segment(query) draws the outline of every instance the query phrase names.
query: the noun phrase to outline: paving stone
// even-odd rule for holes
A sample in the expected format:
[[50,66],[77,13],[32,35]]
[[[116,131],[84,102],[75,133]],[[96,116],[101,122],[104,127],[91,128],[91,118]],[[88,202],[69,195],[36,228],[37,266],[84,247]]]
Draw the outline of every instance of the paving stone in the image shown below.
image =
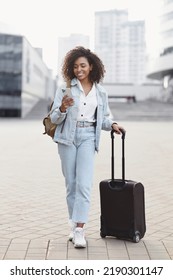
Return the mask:
[[[50,138],[42,136],[42,120],[35,120],[1,119],[0,142],[0,161],[1,171],[0,199],[1,203],[0,212],[1,219],[0,224],[0,259],[41,259],[54,260],[67,259],[71,260],[81,259],[86,260],[103,259],[107,260],[112,259],[142,259],[162,259],[166,260],[173,259],[173,190],[172,186],[173,178],[172,168],[173,164],[173,140],[172,121],[162,121],[158,120],[136,121],[121,120],[121,124],[127,129],[126,140],[126,178],[142,182],[145,187],[146,217],[147,227],[146,235],[138,244],[108,237],[101,239],[100,234],[100,215],[99,182],[104,179],[110,178],[110,133],[102,131],[100,150],[96,155],[95,168],[89,222],[85,228],[87,243],[87,248],[78,250],[68,240],[69,228],[67,223],[68,218],[65,195],[64,179],[62,175],[60,162],[57,152],[56,144],[52,142]],[[116,142],[116,178],[121,177],[121,142],[117,135]],[[10,140],[13,134],[13,146]],[[117,112],[114,107],[113,114]],[[140,112],[138,107],[136,115]]]

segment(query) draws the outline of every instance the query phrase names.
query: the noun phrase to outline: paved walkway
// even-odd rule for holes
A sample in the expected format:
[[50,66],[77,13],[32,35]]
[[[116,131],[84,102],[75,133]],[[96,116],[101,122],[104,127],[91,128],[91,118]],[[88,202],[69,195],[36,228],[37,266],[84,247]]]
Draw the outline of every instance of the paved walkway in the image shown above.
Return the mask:
[[[96,156],[95,171],[89,222],[86,226],[87,248],[82,250],[74,249],[72,243],[67,241],[69,230],[67,223],[67,212],[65,198],[64,180],[61,173],[60,163],[57,153],[57,148],[50,138],[42,135],[43,127],[40,120],[0,120],[0,167],[0,259],[36,260],[69,259],[86,259],[93,260],[106,259],[133,260],[162,259],[166,260],[173,259],[173,174],[172,170],[173,162],[173,122],[132,122],[122,121],[121,124],[127,129],[126,144],[126,178],[143,182],[145,187],[147,232],[145,236],[139,243],[135,243],[109,238],[102,239],[99,232],[100,224],[99,181],[110,177],[110,135],[107,131],[102,133],[100,151]],[[116,177],[121,177],[120,158],[120,138],[116,136],[116,152],[117,156],[116,165]]]

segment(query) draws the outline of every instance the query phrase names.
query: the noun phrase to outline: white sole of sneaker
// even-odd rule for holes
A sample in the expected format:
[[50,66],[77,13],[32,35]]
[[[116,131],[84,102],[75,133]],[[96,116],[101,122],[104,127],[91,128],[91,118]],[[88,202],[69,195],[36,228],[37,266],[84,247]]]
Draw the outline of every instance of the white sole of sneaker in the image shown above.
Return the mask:
[[74,248],[86,248],[86,244],[74,244]]
[[79,243],[75,243],[73,239],[72,238],[72,242],[74,246],[74,248],[86,248],[87,243],[82,243],[84,244]]

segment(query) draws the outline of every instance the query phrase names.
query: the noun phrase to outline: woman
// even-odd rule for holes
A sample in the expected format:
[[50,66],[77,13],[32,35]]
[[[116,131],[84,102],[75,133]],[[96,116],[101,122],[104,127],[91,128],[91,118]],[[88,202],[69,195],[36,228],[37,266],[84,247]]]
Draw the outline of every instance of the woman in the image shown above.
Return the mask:
[[86,247],[86,241],[83,228],[88,220],[88,215],[90,203],[90,196],[93,178],[94,160],[95,151],[98,151],[101,129],[109,131],[113,129],[117,134],[121,134],[122,127],[111,120],[106,91],[99,83],[103,79],[105,70],[102,62],[99,57],[88,49],[81,47],[76,47],[66,54],[62,70],[63,77],[66,82],[70,82],[71,91],[70,95],[66,93],[66,88],[62,87],[57,90],[51,115],[52,122],[58,125],[55,132],[54,141],[58,143],[58,150],[61,161],[63,174],[65,178],[66,188],[67,194],[66,198],[68,207],[69,219],[71,226],[71,232],[69,236],[69,240],[73,241],[75,248],[82,247]]

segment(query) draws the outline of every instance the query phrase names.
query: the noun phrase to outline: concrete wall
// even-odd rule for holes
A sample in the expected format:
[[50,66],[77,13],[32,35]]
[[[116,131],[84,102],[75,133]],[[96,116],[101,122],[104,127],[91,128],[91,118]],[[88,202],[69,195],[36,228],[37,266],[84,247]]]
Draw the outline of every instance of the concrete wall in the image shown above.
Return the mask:
[[161,84],[144,84],[140,85],[128,84],[108,84],[104,83],[103,85],[106,90],[107,90],[108,96],[127,96],[127,95],[131,96],[135,96],[137,101],[140,101],[152,98],[153,99],[160,99],[162,95],[162,88]]

